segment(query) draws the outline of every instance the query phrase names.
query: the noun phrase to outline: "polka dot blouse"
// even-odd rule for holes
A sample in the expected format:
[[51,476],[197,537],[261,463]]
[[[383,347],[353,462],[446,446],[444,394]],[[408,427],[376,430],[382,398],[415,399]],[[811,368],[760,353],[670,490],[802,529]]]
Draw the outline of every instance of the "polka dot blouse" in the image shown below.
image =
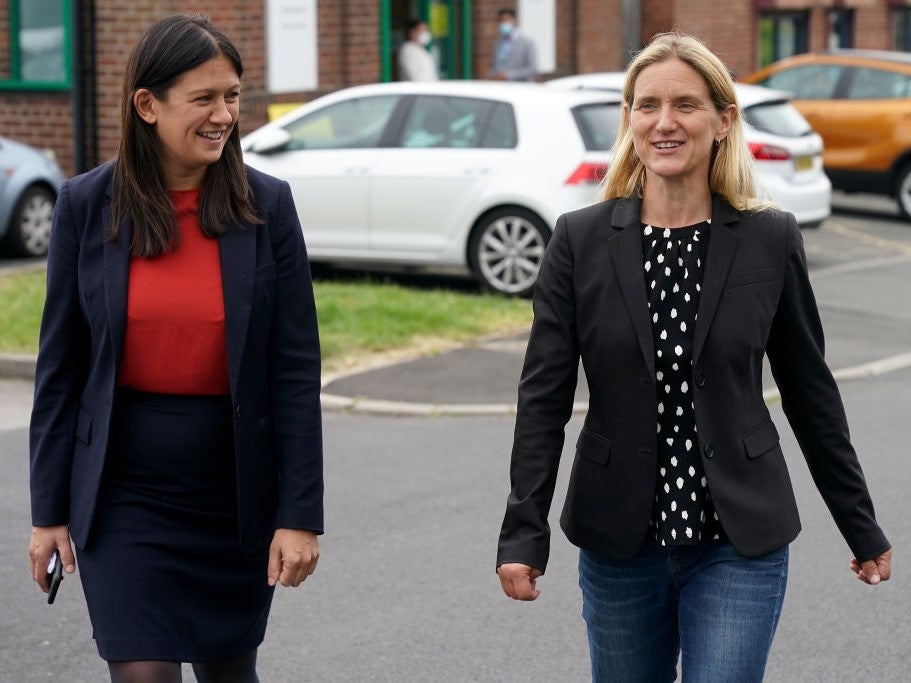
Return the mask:
[[692,393],[692,367],[693,335],[697,314],[709,227],[707,221],[697,225],[672,229],[643,226],[643,258],[654,344],[657,387],[658,477],[652,516],[652,527],[657,541],[662,545],[686,545],[721,537],[721,529],[707,485],[700,456]]

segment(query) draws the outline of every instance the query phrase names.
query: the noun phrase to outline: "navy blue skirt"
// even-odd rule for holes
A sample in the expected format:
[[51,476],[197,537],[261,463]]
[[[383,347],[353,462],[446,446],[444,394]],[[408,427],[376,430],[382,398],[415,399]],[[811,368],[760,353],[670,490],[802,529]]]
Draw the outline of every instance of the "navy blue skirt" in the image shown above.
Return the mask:
[[78,552],[79,569],[99,654],[107,661],[158,660],[196,662],[232,658],[256,648],[263,640],[273,592],[267,583],[268,544],[256,554],[243,554],[239,546],[232,416],[228,397],[182,396],[123,391],[117,395],[104,480],[88,546]]

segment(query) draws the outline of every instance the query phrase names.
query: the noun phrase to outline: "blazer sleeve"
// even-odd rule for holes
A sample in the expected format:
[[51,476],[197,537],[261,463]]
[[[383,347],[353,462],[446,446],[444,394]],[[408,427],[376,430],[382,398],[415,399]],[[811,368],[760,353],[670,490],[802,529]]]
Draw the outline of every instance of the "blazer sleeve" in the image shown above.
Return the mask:
[[35,390],[30,427],[30,488],[32,523],[36,526],[60,525],[69,523],[70,479],[80,398],[86,382],[90,352],[90,333],[80,305],[77,270],[79,261],[80,243],[70,197],[70,181],[62,186],[54,211],[48,255],[46,299],[41,323],[39,349],[36,367]]
[[323,509],[323,475],[320,391],[320,348],[314,295],[304,238],[288,183],[281,181],[274,221],[269,227],[276,269],[275,300],[273,315],[270,365],[272,400],[272,428],[278,456],[279,480],[276,523],[277,528],[297,528],[322,533],[324,528]]
[[809,280],[802,238],[793,216],[787,213],[788,221],[785,281],[770,333],[767,349],[772,371],[782,398],[782,406],[801,448],[813,478],[839,529],[857,559],[863,561],[877,556],[890,548],[889,543],[876,521],[872,502],[859,461],[850,440],[846,415],[837,385],[824,357],[824,336],[816,302]]
[[566,217],[562,216],[558,221],[544,258],[535,287],[533,303],[534,317],[519,385],[517,413],[510,469],[511,488],[499,540],[497,565],[516,562],[545,570],[549,554],[550,534],[548,515],[552,500],[565,436],[564,428],[571,415],[578,374],[579,354],[573,281],[573,257],[568,234]]

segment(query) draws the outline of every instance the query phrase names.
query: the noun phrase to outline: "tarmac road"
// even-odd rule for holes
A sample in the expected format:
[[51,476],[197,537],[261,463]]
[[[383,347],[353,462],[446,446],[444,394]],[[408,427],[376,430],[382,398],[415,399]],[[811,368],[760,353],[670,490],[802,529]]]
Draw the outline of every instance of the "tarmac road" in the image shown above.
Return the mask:
[[[556,528],[568,467],[562,470],[552,513],[552,554],[538,602],[517,604],[502,596],[493,568],[496,542],[506,494],[512,421],[508,414],[438,417],[365,414],[357,408],[325,413],[327,528],[319,570],[300,590],[279,590],[259,662],[262,681],[587,681],[587,652],[575,571],[577,553]],[[804,530],[792,547],[788,593],[765,680],[774,683],[856,680],[904,681],[911,666],[911,597],[903,559],[911,542],[911,519],[907,509],[911,478],[907,405],[911,404],[911,367],[878,362],[911,352],[911,227],[865,205],[839,213],[822,229],[805,235],[813,280],[827,329],[829,360],[834,369],[867,368],[871,373],[840,381],[853,436],[882,523],[896,551],[894,580],[874,589],[858,582],[847,568],[850,554],[815,490],[778,404],[771,404],[800,504]],[[0,481],[0,683],[64,680],[75,683],[106,680],[106,668],[96,656],[78,580],[65,579],[56,604],[49,607],[27,577],[25,554],[28,532],[26,423],[31,390],[29,381],[0,381]],[[331,384],[327,389],[427,406],[482,402],[508,405],[514,398],[522,344],[509,340],[436,359],[377,371]],[[480,362],[486,352],[489,372],[474,372],[472,382],[458,382],[460,365]],[[568,424],[565,457],[570,458],[582,418],[578,414]]]

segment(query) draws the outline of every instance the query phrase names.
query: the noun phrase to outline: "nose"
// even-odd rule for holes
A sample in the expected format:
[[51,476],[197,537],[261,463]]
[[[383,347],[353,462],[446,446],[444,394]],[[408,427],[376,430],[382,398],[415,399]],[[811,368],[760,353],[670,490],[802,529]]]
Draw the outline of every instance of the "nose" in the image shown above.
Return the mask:
[[216,102],[210,115],[210,120],[215,123],[230,124],[234,119],[234,115],[232,112],[232,105],[222,99]]
[[665,131],[673,130],[676,125],[676,121],[673,115],[674,113],[673,108],[668,105],[662,105],[659,110],[658,114],[658,118],[656,126],[657,130],[664,132]]

